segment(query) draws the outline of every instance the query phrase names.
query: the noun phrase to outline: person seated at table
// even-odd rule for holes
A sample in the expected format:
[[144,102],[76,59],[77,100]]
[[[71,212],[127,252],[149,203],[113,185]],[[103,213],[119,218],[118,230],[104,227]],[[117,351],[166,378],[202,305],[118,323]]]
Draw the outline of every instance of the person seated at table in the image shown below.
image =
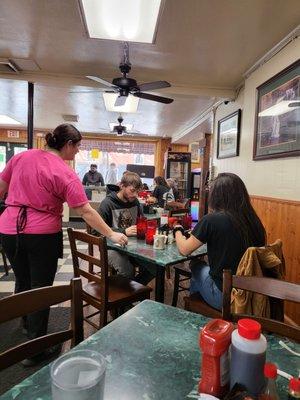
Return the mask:
[[147,183],[143,183],[142,185],[142,189],[143,191],[148,190],[149,190],[149,187]]
[[[123,174],[120,184],[120,188],[118,192],[113,191],[107,195],[100,205],[98,211],[105,222],[111,227],[113,231],[124,233],[127,237],[133,237],[137,235],[136,219],[143,214],[137,197],[142,185],[141,179],[137,173],[127,172]],[[145,261],[141,267],[136,259],[133,266],[131,258],[115,250],[108,250],[108,261],[110,266],[119,274],[127,277],[145,285],[151,281],[155,275],[155,268],[150,265],[145,265]],[[135,269],[134,265],[139,267],[140,273],[135,277]]]
[[[164,208],[166,201],[167,195],[170,191],[170,189],[166,181],[163,177],[159,176],[158,176],[154,178],[154,183],[155,187],[152,194],[153,195],[148,198],[148,203],[153,204],[157,203],[159,207],[160,207]],[[171,199],[174,200],[174,197]],[[170,195],[171,197],[171,192]]]
[[167,178],[166,181],[168,185],[169,189],[170,187],[170,192],[172,192],[175,201],[179,201],[180,200],[180,196],[178,188],[178,184],[177,180],[172,178]]
[[247,190],[242,180],[236,175],[232,173],[220,173],[211,184],[208,202],[210,212],[201,219],[194,228],[189,239],[184,238],[182,226],[174,225],[174,234],[179,252],[183,255],[188,255],[206,243],[208,256],[208,265],[204,262],[193,260],[190,265],[192,274],[190,293],[199,293],[208,304],[218,310],[222,310],[222,272],[224,268],[230,269],[234,275],[240,261],[247,248],[253,246],[258,247],[265,246],[266,240],[265,229],[251,204]]

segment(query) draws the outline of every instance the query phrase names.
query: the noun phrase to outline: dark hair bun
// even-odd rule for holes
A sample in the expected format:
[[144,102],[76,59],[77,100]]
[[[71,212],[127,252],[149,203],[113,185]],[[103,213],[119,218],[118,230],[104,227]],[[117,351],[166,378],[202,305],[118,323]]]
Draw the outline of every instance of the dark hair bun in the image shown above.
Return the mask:
[[48,146],[48,147],[53,148],[57,147],[56,146],[56,140],[53,134],[49,132],[49,133],[46,134],[45,139]]

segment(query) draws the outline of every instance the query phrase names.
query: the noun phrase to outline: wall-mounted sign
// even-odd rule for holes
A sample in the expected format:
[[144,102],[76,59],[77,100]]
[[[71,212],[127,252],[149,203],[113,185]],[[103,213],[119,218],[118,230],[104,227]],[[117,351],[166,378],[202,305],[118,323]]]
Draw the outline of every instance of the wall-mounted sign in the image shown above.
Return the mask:
[[7,130],[7,137],[10,138],[19,138],[20,136],[20,132],[17,130]]

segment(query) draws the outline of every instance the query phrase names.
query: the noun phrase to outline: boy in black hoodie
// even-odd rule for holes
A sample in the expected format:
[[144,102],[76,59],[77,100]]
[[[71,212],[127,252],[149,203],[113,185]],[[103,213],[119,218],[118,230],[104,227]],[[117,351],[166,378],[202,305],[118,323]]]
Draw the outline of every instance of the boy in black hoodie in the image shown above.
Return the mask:
[[[136,173],[128,172],[123,175],[120,185],[120,190],[117,192],[110,192],[107,196],[101,203],[98,212],[106,223],[115,231],[121,232],[125,234],[129,237],[137,234],[136,220],[138,216],[142,215],[142,212],[140,204],[137,198],[138,194],[142,187],[142,182],[139,176]],[[135,268],[130,257],[126,256],[115,250],[108,250],[108,259],[109,265],[115,269],[119,274],[135,280],[140,283],[145,284],[149,283],[155,277],[155,266],[151,265],[151,264],[140,266],[140,272],[135,278]],[[134,264],[137,265],[138,261],[134,259]]]

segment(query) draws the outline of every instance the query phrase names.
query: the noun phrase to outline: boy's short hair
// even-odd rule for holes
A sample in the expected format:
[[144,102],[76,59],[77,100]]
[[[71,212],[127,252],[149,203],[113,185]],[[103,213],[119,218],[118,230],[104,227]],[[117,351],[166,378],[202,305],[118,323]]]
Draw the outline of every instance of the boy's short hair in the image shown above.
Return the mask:
[[90,168],[93,167],[97,168],[97,164],[92,164],[91,163]]
[[127,171],[129,172],[124,173],[121,180],[121,185],[125,186],[125,187],[129,186],[133,186],[136,190],[140,190],[142,187],[142,183],[141,179],[139,175],[133,172],[131,172]]

